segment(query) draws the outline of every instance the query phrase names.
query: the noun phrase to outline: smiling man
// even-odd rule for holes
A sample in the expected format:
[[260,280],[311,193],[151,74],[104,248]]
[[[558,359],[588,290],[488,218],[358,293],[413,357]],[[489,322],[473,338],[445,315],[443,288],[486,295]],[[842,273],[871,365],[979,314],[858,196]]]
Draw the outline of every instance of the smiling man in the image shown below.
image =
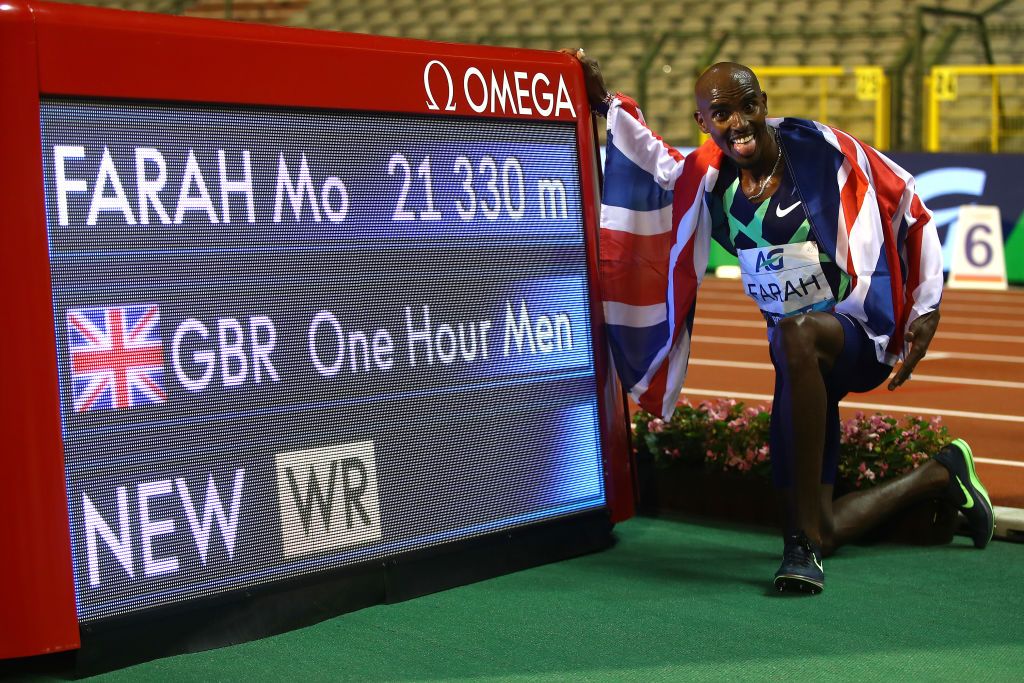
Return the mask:
[[608,94],[598,64],[580,51],[564,50],[581,61],[591,107],[608,118],[608,142],[601,225],[602,295],[616,369],[633,397],[649,412],[670,416],[685,379],[697,289],[705,271],[711,238],[738,257],[745,291],[766,320],[769,351],[776,370],[770,450],[775,485],[784,492],[787,505],[783,560],[772,581],[779,591],[821,592],[824,586],[823,558],[917,499],[944,495],[969,518],[974,544],[982,549],[992,538],[994,519],[990,500],[975,471],[970,447],[959,438],[905,477],[832,501],[839,454],[839,401],[850,392],[870,391],[885,382],[899,358],[903,361],[887,386],[892,391],[905,383],[925,353],[938,325],[942,284],[941,250],[931,216],[915,193],[913,177],[877,151],[835,128],[799,118],[768,118],[768,98],[748,66],[718,62],[697,78],[694,119],[710,140],[686,157],[649,130],[635,102],[623,94]]

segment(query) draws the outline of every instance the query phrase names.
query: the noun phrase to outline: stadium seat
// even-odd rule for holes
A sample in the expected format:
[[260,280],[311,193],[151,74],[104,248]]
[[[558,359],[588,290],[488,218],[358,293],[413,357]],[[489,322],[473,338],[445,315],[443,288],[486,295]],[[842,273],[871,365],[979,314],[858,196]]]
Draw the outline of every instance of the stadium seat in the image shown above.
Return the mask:
[[[582,46],[600,60],[609,84],[624,91],[636,92],[639,77],[647,80],[647,115],[664,119],[666,134],[689,139],[695,130],[683,99],[691,95],[694,75],[706,65],[701,60],[729,60],[775,66],[874,65],[894,69],[914,32],[918,6],[934,7],[973,12],[983,9],[975,0],[767,0],[719,5],[684,3],[673,0],[526,0],[520,3],[492,0],[68,0],[100,6],[209,17],[262,22],[460,42],[479,42],[539,49]],[[943,62],[951,64],[983,64],[987,59],[973,22],[961,17],[943,17],[926,13],[925,56],[936,53],[948,28],[956,25],[961,31]],[[1011,2],[985,18],[997,64],[1024,64],[1024,2]],[[872,104],[854,100],[852,78],[830,87],[829,111],[837,124],[871,132]],[[771,85],[778,104],[809,116],[817,112],[818,82],[804,82],[803,98],[779,99],[796,85],[783,81]],[[971,117],[978,112],[962,100],[988,97],[988,84],[972,85],[962,78],[960,108]],[[914,92],[912,67],[903,69],[903,112],[910,112]],[[645,75],[637,72],[648,51],[663,33],[670,35]],[[1000,83],[1004,95],[1024,92],[1024,79],[1003,78]],[[1024,137],[1018,126],[1005,127],[1008,144]],[[965,139],[950,143],[974,145],[976,135],[957,132]],[[717,53],[708,51],[725,32],[728,36]],[[912,123],[905,117],[902,128],[909,132]]]

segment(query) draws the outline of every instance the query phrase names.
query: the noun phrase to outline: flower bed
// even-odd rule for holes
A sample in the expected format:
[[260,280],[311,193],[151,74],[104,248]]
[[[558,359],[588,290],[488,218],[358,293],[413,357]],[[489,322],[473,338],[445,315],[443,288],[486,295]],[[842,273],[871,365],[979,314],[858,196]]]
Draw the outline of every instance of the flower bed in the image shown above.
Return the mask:
[[[729,398],[692,404],[685,401],[679,404],[671,420],[666,422],[641,410],[632,419],[633,439],[640,482],[640,509],[649,513],[664,510],[681,511],[734,520],[774,524],[778,522],[770,480],[771,470],[768,449],[771,412],[763,405],[749,406]],[[951,439],[939,416],[929,420],[911,416],[901,418],[860,412],[841,423],[841,444],[839,468],[835,489],[837,495],[878,485],[919,467]],[[955,510],[939,501],[924,501],[910,510],[911,521],[899,520],[889,526],[900,539],[929,543],[949,541],[956,519]]]
[[[637,450],[646,449],[657,466],[664,467],[674,464],[702,465],[705,469],[768,478],[771,470],[768,451],[770,412],[765,406],[748,406],[731,398],[697,403],[681,402],[670,421],[666,422],[643,411],[636,412],[633,419],[634,444]],[[873,486],[917,468],[951,439],[939,416],[928,420],[910,415],[899,419],[878,414],[869,415],[860,412],[841,423],[842,440],[837,487],[850,490]]]

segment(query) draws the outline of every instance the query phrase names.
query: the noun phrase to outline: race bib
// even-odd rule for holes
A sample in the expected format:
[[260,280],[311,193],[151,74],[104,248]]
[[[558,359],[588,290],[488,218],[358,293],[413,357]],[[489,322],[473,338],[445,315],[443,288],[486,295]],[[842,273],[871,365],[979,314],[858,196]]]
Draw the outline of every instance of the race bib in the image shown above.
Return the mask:
[[820,264],[818,247],[815,242],[808,241],[777,246],[749,249],[739,249],[737,253],[745,292],[768,317],[777,318],[812,310],[826,310],[835,304],[831,288],[825,277]]

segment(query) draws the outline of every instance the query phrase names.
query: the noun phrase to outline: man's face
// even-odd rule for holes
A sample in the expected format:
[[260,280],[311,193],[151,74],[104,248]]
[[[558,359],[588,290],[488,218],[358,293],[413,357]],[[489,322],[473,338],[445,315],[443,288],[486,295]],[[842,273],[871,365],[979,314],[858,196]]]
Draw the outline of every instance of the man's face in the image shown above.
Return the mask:
[[725,68],[703,74],[696,88],[697,104],[698,108],[694,116],[703,133],[709,134],[725,155],[741,168],[752,168],[764,162],[764,155],[771,135],[765,122],[767,111],[767,95],[761,91],[756,79],[747,71]]

